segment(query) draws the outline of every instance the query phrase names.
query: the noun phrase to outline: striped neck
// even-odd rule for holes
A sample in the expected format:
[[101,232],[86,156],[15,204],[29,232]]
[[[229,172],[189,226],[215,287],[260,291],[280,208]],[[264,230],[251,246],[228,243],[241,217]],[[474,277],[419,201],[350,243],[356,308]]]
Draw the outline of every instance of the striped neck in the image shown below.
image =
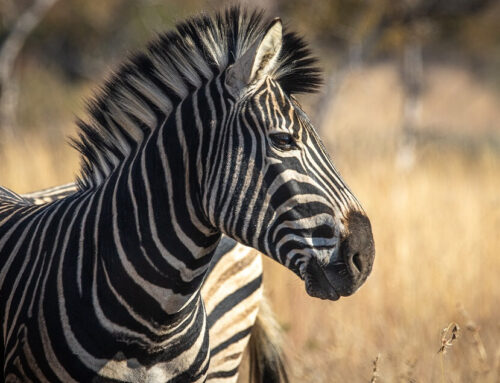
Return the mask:
[[[135,309],[147,311],[160,323],[162,315],[178,313],[197,296],[212,256],[222,234],[210,224],[201,205],[202,190],[200,181],[203,176],[199,164],[207,161],[210,131],[206,129],[214,115],[200,112],[209,109],[204,105],[213,87],[217,87],[217,80],[202,87],[184,100],[174,109],[164,124],[147,139],[138,151],[118,168],[98,187],[81,195],[93,194],[91,198],[101,218],[99,225],[99,254],[110,268],[119,261],[118,272],[128,274],[150,298],[143,300],[144,307]],[[119,290],[133,301],[138,287],[124,284]]]

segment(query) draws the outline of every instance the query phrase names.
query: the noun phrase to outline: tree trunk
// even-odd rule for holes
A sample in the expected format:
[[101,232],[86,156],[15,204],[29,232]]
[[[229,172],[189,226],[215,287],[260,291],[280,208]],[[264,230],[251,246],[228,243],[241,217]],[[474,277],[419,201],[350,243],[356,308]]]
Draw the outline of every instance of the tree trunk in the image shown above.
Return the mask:
[[16,125],[16,112],[18,96],[18,85],[13,73],[15,62],[27,38],[40,22],[48,11],[58,0],[35,0],[31,6],[14,22],[0,49],[0,129],[5,134],[11,137],[15,135]]
[[420,41],[412,36],[403,48],[401,66],[401,75],[403,86],[404,95],[401,128],[396,157],[396,165],[400,168],[408,170],[412,168],[415,162],[416,132],[421,120],[421,97],[423,85],[423,66],[422,47]]

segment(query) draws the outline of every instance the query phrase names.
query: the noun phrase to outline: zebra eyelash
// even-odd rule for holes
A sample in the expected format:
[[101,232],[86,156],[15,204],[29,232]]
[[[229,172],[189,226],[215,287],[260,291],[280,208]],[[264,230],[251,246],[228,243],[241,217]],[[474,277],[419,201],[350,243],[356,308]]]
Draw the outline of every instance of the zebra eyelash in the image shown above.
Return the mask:
[[294,137],[290,134],[285,132],[280,132],[278,133],[271,133],[269,136],[272,144],[276,149],[284,151],[289,151],[294,149],[298,149],[298,147]]

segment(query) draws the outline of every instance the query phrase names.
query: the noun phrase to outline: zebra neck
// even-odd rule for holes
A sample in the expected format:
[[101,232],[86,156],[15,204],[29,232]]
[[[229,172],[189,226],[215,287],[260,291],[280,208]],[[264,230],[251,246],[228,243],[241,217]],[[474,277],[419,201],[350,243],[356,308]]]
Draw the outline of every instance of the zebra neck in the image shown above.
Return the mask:
[[146,141],[96,188],[92,200],[99,217],[99,227],[94,231],[99,238],[99,253],[111,275],[123,275],[123,284],[116,278],[126,301],[136,301],[134,309],[145,313],[160,323],[165,316],[176,314],[192,301],[198,293],[221,234],[210,222],[202,205],[203,193],[202,187],[207,163],[213,161],[214,135],[223,118],[220,97],[211,97],[221,91],[220,81],[211,81],[180,102],[160,127],[151,134]]
[[192,216],[197,215],[189,196],[184,193],[177,195],[183,187],[176,185],[185,178],[176,171],[171,171],[167,181],[164,167],[171,165],[166,158],[161,159],[156,149],[160,144],[158,140],[151,140],[143,151],[105,182],[93,198],[96,214],[101,218],[95,231],[99,241],[98,250],[107,274],[114,277],[116,289],[133,310],[145,318],[149,317],[152,321],[161,326],[170,322],[196,299],[211,258],[220,238],[220,234],[204,226]]

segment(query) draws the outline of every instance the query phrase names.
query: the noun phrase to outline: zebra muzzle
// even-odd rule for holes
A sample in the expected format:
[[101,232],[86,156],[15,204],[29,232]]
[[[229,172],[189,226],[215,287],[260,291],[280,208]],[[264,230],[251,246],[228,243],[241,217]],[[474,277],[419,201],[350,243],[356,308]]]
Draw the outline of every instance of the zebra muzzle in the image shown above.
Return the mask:
[[372,269],[375,253],[374,242],[369,219],[363,213],[357,212],[353,212],[348,215],[347,224],[348,229],[347,233],[341,241],[339,250],[329,263],[325,265],[320,264],[316,258],[311,258],[307,266],[305,276],[306,290],[309,295],[323,299],[336,300],[341,296],[348,296],[354,293],[366,280]]

